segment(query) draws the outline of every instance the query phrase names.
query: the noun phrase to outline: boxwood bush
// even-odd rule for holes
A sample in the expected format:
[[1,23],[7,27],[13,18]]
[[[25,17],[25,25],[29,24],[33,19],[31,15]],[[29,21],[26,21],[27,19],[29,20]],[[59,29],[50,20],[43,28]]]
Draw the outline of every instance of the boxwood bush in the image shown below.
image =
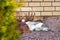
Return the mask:
[[22,7],[22,0],[16,1],[18,0],[0,0],[0,40],[18,40],[19,31],[17,29],[16,31],[17,24],[16,20],[14,16],[14,15],[16,8],[20,7],[21,5]]

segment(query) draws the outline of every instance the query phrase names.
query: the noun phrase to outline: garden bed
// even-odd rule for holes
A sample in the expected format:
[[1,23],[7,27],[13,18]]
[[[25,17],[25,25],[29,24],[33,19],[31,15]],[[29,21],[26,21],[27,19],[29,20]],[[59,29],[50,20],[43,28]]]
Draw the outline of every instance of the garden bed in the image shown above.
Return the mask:
[[44,16],[43,21],[52,31],[45,32],[43,31],[33,31],[27,34],[23,34],[19,37],[21,37],[21,40],[60,40],[60,17],[45,17]]

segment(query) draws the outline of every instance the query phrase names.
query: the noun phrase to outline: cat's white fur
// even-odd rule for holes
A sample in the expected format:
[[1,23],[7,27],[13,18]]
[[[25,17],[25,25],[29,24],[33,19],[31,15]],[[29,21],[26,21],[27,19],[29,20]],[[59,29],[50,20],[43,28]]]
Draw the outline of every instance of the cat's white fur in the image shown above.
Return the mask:
[[43,23],[39,22],[31,22],[29,21],[25,23],[28,25],[28,26],[30,30],[31,31],[35,30],[40,31],[40,30],[44,31],[48,31],[48,27],[42,27]]
[[[48,31],[48,28],[46,27],[42,27],[43,23],[39,22],[33,22],[29,21],[25,23],[28,25],[30,31],[37,30],[38,31],[42,30],[43,31]],[[25,19],[22,19],[22,22],[25,22]]]

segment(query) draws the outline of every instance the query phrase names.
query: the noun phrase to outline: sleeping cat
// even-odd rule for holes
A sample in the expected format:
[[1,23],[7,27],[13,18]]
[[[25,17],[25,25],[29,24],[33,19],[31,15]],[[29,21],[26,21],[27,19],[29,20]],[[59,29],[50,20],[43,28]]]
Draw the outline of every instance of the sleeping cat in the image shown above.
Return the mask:
[[29,21],[25,23],[28,25],[30,31],[37,30],[35,31],[40,31],[40,30],[44,31],[48,31],[48,27],[41,26],[45,23],[39,22],[33,22]]

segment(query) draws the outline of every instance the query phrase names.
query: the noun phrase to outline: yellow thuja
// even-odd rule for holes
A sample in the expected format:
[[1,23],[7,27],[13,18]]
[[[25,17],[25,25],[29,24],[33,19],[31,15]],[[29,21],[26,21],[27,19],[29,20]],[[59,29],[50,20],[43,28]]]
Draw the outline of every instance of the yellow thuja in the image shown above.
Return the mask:
[[20,31],[16,30],[17,26],[17,23],[14,16],[15,9],[22,6],[23,0],[18,1],[16,0],[0,0],[0,40],[18,40],[19,32]]

